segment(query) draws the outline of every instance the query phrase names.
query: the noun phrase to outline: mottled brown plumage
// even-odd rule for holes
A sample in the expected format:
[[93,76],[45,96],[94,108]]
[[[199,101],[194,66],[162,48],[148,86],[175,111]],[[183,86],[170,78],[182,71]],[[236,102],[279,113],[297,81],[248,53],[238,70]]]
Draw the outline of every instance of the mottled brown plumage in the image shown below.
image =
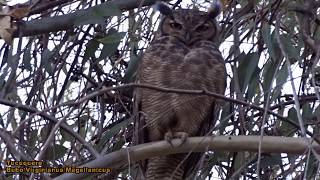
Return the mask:
[[[157,37],[146,51],[140,65],[138,72],[137,82],[167,88],[195,90],[206,90],[224,95],[226,77],[225,64],[217,46],[218,38],[218,26],[211,13],[203,12],[194,9],[190,10],[186,9],[171,10],[161,4],[160,11],[165,15],[160,25],[160,31]],[[193,136],[205,135],[214,125],[214,111],[217,100],[215,98],[201,95],[185,95],[173,93],[166,93],[154,90],[144,89],[139,89],[136,91],[139,109],[143,115],[140,120],[138,127],[140,131],[145,123],[146,129],[142,142],[148,142],[166,139],[170,142],[171,138],[179,137],[183,139],[184,135]],[[192,171],[197,163],[199,156],[194,154],[187,158],[185,154],[175,154],[173,155],[151,158],[147,160],[146,171],[146,179],[183,179]],[[185,162],[181,161],[186,158]]]

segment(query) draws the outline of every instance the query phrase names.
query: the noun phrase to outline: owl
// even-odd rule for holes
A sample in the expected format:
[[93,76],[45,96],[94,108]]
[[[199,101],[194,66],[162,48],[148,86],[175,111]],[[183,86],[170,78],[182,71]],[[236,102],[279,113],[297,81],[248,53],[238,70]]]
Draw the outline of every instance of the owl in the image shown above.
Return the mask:
[[[226,72],[225,63],[218,48],[219,38],[219,26],[215,19],[219,12],[221,7],[220,3],[214,3],[211,9],[205,12],[197,9],[178,9],[174,10],[164,3],[157,3],[157,8],[163,17],[159,26],[158,34],[144,54],[139,66],[137,73],[137,83],[146,84],[164,88],[182,89],[189,90],[207,90],[215,93],[224,94],[226,83]],[[203,95],[195,95],[163,92],[149,89],[140,88],[135,91],[140,116],[136,125],[138,143],[166,140],[170,143],[173,138],[180,138],[182,143],[187,140],[187,136],[199,136],[206,135],[212,128],[215,124],[215,120],[214,115],[219,103],[216,98]],[[185,179],[194,171],[200,157],[198,153],[193,153],[189,156],[184,153],[149,158],[144,167],[146,179]]]

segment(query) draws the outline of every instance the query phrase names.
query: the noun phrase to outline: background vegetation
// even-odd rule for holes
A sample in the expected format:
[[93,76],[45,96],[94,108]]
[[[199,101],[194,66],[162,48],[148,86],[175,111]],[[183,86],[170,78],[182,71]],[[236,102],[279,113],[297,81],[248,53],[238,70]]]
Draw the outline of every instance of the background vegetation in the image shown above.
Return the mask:
[[[159,15],[151,7],[155,0],[118,0],[114,1],[100,0],[31,0],[18,4],[11,2],[11,7],[1,0],[0,25],[0,106],[0,151],[1,169],[6,167],[5,160],[21,161],[42,160],[46,162],[46,166],[58,167],[65,166],[76,166],[96,160],[107,154],[117,160],[116,154],[109,154],[123,148],[131,146],[134,120],[132,94],[133,86],[120,86],[129,83],[134,83],[136,69],[144,50],[153,39],[159,20]],[[220,49],[226,61],[228,72],[228,84],[225,101],[218,124],[213,134],[226,135],[248,135],[304,138],[303,142],[315,141],[319,143],[320,119],[319,93],[320,73],[319,63],[320,51],[319,9],[320,1],[304,0],[225,0],[223,10],[218,19],[221,26]],[[320,159],[319,152],[310,148],[299,155],[294,154],[262,152],[245,152],[236,146],[232,151],[207,151],[204,164],[198,177],[212,179],[315,179],[320,178]],[[123,179],[134,178],[130,170],[134,165],[129,166],[127,161],[116,164],[116,160],[106,159],[114,164],[108,165],[114,169],[109,175],[95,175],[96,178]],[[168,1],[173,7],[198,8],[204,11],[209,5],[210,1],[174,0]],[[41,177],[37,174],[8,174],[2,173],[1,178],[28,178]],[[281,142],[274,141],[273,147],[281,146]],[[40,175],[54,177],[61,174]],[[295,146],[287,146],[289,150]],[[247,142],[245,136],[242,142]]]

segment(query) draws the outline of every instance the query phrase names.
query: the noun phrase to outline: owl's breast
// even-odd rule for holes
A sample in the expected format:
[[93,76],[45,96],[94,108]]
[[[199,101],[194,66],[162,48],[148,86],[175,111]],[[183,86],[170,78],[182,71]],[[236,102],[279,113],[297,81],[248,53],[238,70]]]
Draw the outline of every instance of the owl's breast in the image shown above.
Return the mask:
[[216,92],[222,92],[221,83],[223,84],[224,82],[219,83],[224,79],[226,74],[224,61],[217,47],[213,43],[206,41],[200,42],[192,47],[188,47],[180,41],[169,36],[165,36],[154,41],[146,53],[143,59],[141,70],[143,74],[143,83],[169,88],[185,89],[194,90],[205,89]]

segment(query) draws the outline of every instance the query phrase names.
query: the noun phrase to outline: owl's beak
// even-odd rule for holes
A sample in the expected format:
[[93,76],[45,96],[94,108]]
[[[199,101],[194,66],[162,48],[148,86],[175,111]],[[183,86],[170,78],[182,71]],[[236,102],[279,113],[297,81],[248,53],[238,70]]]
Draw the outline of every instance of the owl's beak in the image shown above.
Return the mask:
[[189,43],[191,39],[191,34],[188,32],[186,32],[185,39],[186,43]]

